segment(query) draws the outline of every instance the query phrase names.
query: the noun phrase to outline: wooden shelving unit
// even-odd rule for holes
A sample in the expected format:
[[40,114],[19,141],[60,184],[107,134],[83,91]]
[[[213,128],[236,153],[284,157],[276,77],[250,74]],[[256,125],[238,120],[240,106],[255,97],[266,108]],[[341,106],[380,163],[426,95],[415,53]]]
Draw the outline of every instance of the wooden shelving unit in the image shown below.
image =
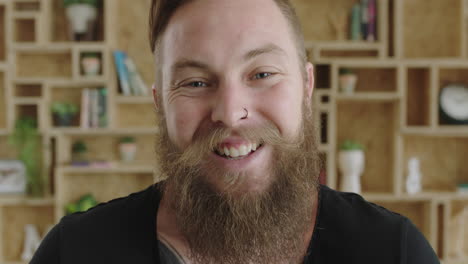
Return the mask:
[[[445,264],[468,263],[468,242],[465,241],[464,256],[455,256],[453,250],[460,221],[455,221],[464,207],[468,206],[468,196],[455,193],[456,183],[468,182],[468,172],[465,162],[468,151],[468,126],[445,125],[439,120],[438,95],[441,87],[450,82],[468,83],[468,4],[463,0],[378,0],[377,38],[375,42],[349,41],[333,28],[329,21],[339,19],[346,25],[348,13],[354,1],[344,0],[293,0],[303,25],[308,53],[316,68],[316,88],[313,101],[320,142],[319,149],[327,175],[327,185],[335,189],[341,184],[336,161],[339,144],[348,137],[364,143],[366,150],[366,169],[362,177],[363,197],[407,216],[421,229]],[[0,263],[20,263],[24,225],[30,223],[38,225],[42,233],[49,225],[57,222],[64,214],[63,205],[91,192],[99,201],[106,201],[144,188],[153,182],[154,160],[154,134],[158,133],[151,96],[126,97],[119,95],[111,51],[115,49],[124,49],[134,59],[145,82],[150,85],[153,81],[154,67],[147,40],[147,15],[150,1],[103,0],[97,42],[73,42],[68,40],[65,14],[60,0],[0,0],[0,159],[15,159],[17,153],[6,141],[18,116],[28,115],[38,120],[42,139],[45,170],[44,177],[50,182],[47,198],[33,199],[22,196],[0,196]],[[52,120],[50,106],[56,100],[79,103],[83,88],[107,87],[108,91],[108,127],[96,129],[81,129],[77,119],[73,127],[56,127]],[[83,140],[88,146],[90,159],[117,161],[109,168],[82,168],[70,166],[72,143],[77,140]],[[423,193],[408,196],[405,190],[407,160],[413,156],[420,157],[423,176]],[[116,149],[118,138],[127,135],[136,136],[138,147],[136,161],[132,164],[119,164]],[[81,74],[79,64],[81,53],[100,52],[103,62],[102,72],[98,77],[88,78]],[[351,95],[342,94],[339,90],[338,78],[340,68],[352,68],[358,75],[357,92]]]
[[[309,58],[314,63],[316,71],[316,88],[314,100],[317,124],[321,124],[320,132],[321,144],[319,148],[327,173],[327,184],[333,188],[339,188],[341,179],[336,165],[338,146],[346,139],[354,139],[364,144],[366,151],[366,168],[361,179],[363,196],[367,199],[409,217],[426,236],[444,263],[468,263],[468,241],[464,245],[463,254],[458,257],[454,250],[461,221],[468,227],[468,218],[455,221],[464,207],[468,207],[468,196],[456,192],[456,185],[468,181],[468,171],[464,163],[468,154],[468,126],[444,125],[439,117],[438,98],[440,89],[448,83],[468,83],[468,45],[467,40],[468,2],[460,0],[441,1],[433,0],[378,0],[377,38],[375,42],[349,41],[335,31],[331,22],[340,16],[347,23],[347,15],[355,1],[337,0],[330,1],[310,0],[293,0],[303,25]],[[421,162],[423,191],[415,195],[407,194],[405,188],[408,161],[410,157],[418,157]],[[339,72],[341,68],[350,68],[358,75],[358,81],[355,93],[350,95],[342,93],[339,89]],[[465,228],[464,238],[468,237],[468,233]]]

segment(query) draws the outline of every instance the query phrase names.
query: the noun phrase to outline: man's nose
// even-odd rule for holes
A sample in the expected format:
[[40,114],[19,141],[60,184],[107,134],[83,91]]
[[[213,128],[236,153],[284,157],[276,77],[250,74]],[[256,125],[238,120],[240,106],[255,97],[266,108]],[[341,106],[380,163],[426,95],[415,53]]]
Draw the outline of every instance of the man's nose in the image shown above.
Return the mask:
[[219,87],[213,103],[212,112],[211,116],[212,122],[216,123],[221,122],[227,127],[233,128],[240,124],[243,120],[247,119],[248,115],[248,108],[249,100],[248,95],[245,88],[240,84],[232,83],[228,83],[230,84],[225,84]]

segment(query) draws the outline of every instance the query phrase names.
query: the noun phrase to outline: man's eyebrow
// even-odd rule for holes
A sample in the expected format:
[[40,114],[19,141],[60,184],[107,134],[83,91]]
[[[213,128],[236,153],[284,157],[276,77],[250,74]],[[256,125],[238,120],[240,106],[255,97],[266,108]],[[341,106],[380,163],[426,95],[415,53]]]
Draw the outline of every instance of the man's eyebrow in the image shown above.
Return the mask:
[[277,53],[281,55],[286,55],[286,53],[283,49],[276,45],[272,43],[268,44],[259,48],[254,49],[246,53],[243,58],[245,62],[263,54],[270,53]]
[[172,74],[173,73],[174,73],[185,68],[196,68],[207,71],[210,71],[211,69],[208,64],[196,60],[186,59],[182,59],[178,61],[171,67]]

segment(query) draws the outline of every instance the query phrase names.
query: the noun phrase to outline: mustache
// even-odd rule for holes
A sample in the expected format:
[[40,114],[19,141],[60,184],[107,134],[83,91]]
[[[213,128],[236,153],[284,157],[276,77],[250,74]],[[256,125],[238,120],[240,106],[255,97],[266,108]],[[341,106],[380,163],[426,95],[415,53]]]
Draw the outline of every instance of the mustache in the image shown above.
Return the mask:
[[221,143],[229,137],[234,135],[242,138],[247,141],[270,145],[274,147],[280,147],[284,150],[293,150],[298,148],[303,140],[303,135],[293,140],[286,137],[282,136],[278,128],[270,121],[266,121],[260,125],[252,126],[246,126],[233,129],[220,125],[202,126],[194,133],[193,142],[184,151],[172,151],[172,155],[177,155],[174,160],[177,160],[180,166],[196,167],[203,163],[207,155],[211,154]]

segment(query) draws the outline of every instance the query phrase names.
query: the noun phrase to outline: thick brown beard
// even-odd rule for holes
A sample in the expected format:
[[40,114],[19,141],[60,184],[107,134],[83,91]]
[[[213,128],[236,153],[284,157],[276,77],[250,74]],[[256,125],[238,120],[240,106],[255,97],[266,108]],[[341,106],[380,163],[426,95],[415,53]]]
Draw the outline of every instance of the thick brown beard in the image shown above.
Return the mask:
[[320,162],[311,111],[304,102],[302,129],[300,135],[294,140],[281,138],[277,128],[268,123],[260,128],[255,128],[236,130],[241,136],[256,142],[263,142],[274,147],[274,157],[271,170],[272,182],[266,190],[260,193],[251,193],[235,194],[218,190],[207,179],[206,175],[218,175],[226,180],[226,184],[234,189],[249,175],[226,173],[204,162],[211,151],[221,140],[230,134],[230,130],[220,127],[211,127],[197,132],[190,147],[181,152],[170,140],[165,121],[161,117],[160,126],[161,132],[157,141],[158,162],[167,179],[163,186],[163,191],[169,190],[166,197],[175,213],[177,225],[189,243],[192,261],[199,263],[300,263],[305,253],[305,235],[312,222],[313,196],[317,189]]

